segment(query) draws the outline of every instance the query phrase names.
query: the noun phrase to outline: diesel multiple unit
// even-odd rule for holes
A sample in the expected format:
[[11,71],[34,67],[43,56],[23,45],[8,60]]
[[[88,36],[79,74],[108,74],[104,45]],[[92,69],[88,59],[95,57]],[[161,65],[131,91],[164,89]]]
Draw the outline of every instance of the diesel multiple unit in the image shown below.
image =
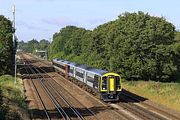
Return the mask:
[[115,73],[110,73],[107,71],[90,67],[89,67],[85,65],[73,63],[71,62],[58,59],[53,59],[53,67],[57,70],[65,74],[66,78],[68,78],[68,76],[72,77],[81,82],[99,91],[101,95],[101,99],[102,99],[105,101],[115,101],[119,100],[119,95],[122,89],[121,83],[121,79],[119,75]]

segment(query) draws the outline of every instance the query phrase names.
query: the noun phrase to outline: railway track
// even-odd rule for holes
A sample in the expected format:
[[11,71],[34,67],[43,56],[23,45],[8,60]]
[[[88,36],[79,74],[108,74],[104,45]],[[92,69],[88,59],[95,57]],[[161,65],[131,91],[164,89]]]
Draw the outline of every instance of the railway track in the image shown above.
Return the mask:
[[[31,78],[28,79],[30,79],[33,86],[33,88],[35,91],[35,93],[38,97],[38,99],[40,103],[43,108],[44,113],[43,111],[43,114],[41,111],[40,117],[41,115],[43,119],[45,116],[48,120],[52,119],[50,118],[50,114],[49,114],[46,106],[40,94],[39,93],[39,92],[34,82]],[[34,113],[30,113],[31,117],[30,115],[31,120],[33,115],[34,117]],[[28,74],[30,76],[27,70],[28,69],[24,69],[26,70],[26,74]]]
[[141,97],[131,93],[125,90],[124,90],[122,95],[126,98],[124,99],[128,99],[135,103],[139,103],[144,106],[144,107],[150,111],[154,112],[155,113],[163,116],[168,119],[176,120],[180,120],[180,115],[174,111],[171,112],[167,110],[169,108],[162,108],[162,107],[157,105],[156,103],[156,105],[151,102],[149,102],[143,101],[142,103],[142,99],[145,99]]
[[[32,66],[28,66],[28,68],[31,72],[33,75],[37,75],[37,77],[36,81],[31,79],[32,82],[38,96],[44,109],[43,109],[45,114],[48,120],[52,118],[49,113],[46,106],[45,105],[37,88],[37,84],[39,88],[40,85],[41,86],[48,96],[51,101],[55,107],[57,111],[62,118],[66,120],[76,119],[85,120],[85,119],[77,109],[63,96],[63,92],[60,91],[55,88],[54,85],[56,84],[52,77],[48,75],[47,74],[43,69],[34,67]],[[25,62],[29,64],[27,65],[31,65],[31,63],[27,61]],[[93,114],[92,111],[91,114]],[[58,88],[57,85],[56,87]],[[44,77],[45,76],[47,77]]]
[[[57,76],[57,74],[55,74],[51,76],[47,74],[45,70],[41,69],[37,71],[40,73],[42,73],[47,75],[48,77],[49,78],[42,82],[46,82],[45,86],[46,85],[47,87],[47,85],[52,89],[48,91],[52,92],[50,91],[55,91],[56,97],[56,98],[60,98],[64,100],[62,101],[75,112],[78,117],[78,118],[83,119],[84,119],[82,115],[81,114],[94,116],[93,119],[97,119],[96,115],[89,109],[86,107],[81,103],[73,96],[63,88],[64,87],[57,82],[56,81],[53,77],[53,76]],[[81,113],[77,110],[75,108],[68,100],[69,98],[69,100],[74,99],[75,103],[74,103],[77,107],[82,109],[81,112],[83,113]],[[43,64],[41,63],[36,66],[40,66],[39,67]],[[65,95],[67,96],[63,96],[64,93]],[[65,92],[63,93],[62,94],[62,91]],[[45,64],[44,61],[43,63]]]
[[[54,118],[54,113],[55,113],[55,117],[56,115],[55,119],[56,118],[61,118],[61,116],[66,120],[69,118],[66,113],[64,114],[63,115],[62,107],[58,106],[57,103],[56,103],[54,98],[50,95],[48,91],[45,90],[48,88],[44,87],[44,86],[42,82],[40,81],[43,79],[39,80],[39,78],[36,79],[31,79],[32,84],[33,82],[33,87],[34,87],[39,98],[41,102],[44,109],[43,109],[46,116],[48,120],[52,120],[50,119]],[[49,104],[50,103],[45,101],[47,101],[47,97],[42,97],[45,96],[41,94],[45,91],[44,90],[48,93],[46,95],[50,96],[49,97],[50,102],[51,100],[51,105],[52,103],[55,107],[57,111],[55,112],[53,112],[53,116],[52,113],[50,110],[47,109],[52,108]],[[35,68],[28,66],[28,68],[31,72],[33,74],[37,74],[37,72]],[[26,61],[26,63],[31,64],[30,62]]]
[[[68,100],[68,99],[71,100],[73,99],[74,101],[74,105],[78,106],[76,107],[83,109],[81,110],[82,114],[86,115],[87,114],[94,116],[94,120],[95,119],[97,119],[95,116],[96,116],[91,110],[86,107],[81,103],[73,96],[63,88],[64,87],[57,82],[56,81],[53,77],[49,75],[49,78],[52,78],[48,80],[45,82],[49,82],[48,83],[51,87],[53,90],[54,92],[55,90],[59,97],[60,97],[65,100],[67,105],[70,106],[72,106],[71,104]],[[73,106],[72,108],[72,110],[77,111],[78,114],[80,115],[80,114]],[[66,94],[66,96],[62,96],[62,94]],[[56,89],[54,88],[53,87],[53,86],[57,88]],[[44,70],[41,71],[45,72]],[[57,75],[52,75],[55,76]],[[64,93],[61,92],[63,91]]]
[[149,119],[147,120],[167,120],[167,119],[152,112],[144,108],[132,103],[127,103],[119,102],[121,103],[117,103],[117,104],[125,109],[126,109],[136,116],[141,119],[145,120]]

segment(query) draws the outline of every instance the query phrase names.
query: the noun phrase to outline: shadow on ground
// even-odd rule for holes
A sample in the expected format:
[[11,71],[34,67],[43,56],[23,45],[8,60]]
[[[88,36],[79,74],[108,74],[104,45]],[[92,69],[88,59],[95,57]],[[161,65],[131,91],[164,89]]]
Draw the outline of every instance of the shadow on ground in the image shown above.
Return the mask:
[[[34,109],[30,109],[29,111],[31,119],[47,119],[47,117],[44,110]],[[47,110],[49,115],[51,119],[59,119],[63,117],[58,113],[56,109],[52,109],[54,110]],[[89,116],[93,116],[93,114],[86,109],[88,108],[74,108],[84,117]],[[104,111],[111,108],[106,107],[92,107],[87,109],[89,109],[89,110],[93,111],[94,114],[98,114],[100,112]],[[65,107],[65,108],[62,109],[67,113],[70,118],[77,118],[78,120],[78,117],[74,114],[70,108]]]
[[122,93],[120,95],[120,100],[117,102],[130,103],[138,103],[148,100],[148,99],[141,96],[135,94],[131,92],[124,89],[122,89]]

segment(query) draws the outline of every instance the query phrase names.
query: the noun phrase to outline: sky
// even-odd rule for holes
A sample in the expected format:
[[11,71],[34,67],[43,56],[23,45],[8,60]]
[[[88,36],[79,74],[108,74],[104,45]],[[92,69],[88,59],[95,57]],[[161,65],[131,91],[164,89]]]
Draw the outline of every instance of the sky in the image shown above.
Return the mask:
[[38,40],[44,39],[51,40],[54,33],[59,32],[60,29],[68,25],[72,25],[92,30],[97,27],[97,26],[116,19],[121,14],[125,12],[135,12],[142,11],[149,14],[153,16],[165,17],[167,21],[173,23],[178,31],[180,28],[180,0],[0,0],[0,15],[3,15],[12,21],[12,5],[14,1],[16,9],[16,35],[19,40],[28,41],[34,38]]

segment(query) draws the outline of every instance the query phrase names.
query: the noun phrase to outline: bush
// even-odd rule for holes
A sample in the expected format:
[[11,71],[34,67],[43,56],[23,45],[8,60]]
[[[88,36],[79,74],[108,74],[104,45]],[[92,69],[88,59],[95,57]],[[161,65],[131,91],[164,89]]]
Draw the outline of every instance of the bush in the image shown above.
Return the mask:
[[8,75],[3,75],[5,76],[0,76],[0,119],[5,120],[20,120],[22,119],[21,116],[22,113],[19,113],[22,111],[19,109],[26,109],[27,107],[25,102],[24,99],[22,88],[23,87],[19,80],[17,82],[16,87],[13,82],[13,77],[12,77]]

